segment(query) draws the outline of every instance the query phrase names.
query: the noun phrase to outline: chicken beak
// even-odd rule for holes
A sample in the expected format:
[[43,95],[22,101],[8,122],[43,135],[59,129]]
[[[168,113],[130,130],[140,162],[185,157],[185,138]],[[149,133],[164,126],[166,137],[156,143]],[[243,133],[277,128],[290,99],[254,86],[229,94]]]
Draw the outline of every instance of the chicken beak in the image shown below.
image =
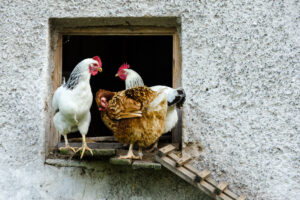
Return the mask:
[[102,72],[102,67],[99,67],[98,70],[100,72]]
[[118,73],[114,76],[117,77],[119,76]]

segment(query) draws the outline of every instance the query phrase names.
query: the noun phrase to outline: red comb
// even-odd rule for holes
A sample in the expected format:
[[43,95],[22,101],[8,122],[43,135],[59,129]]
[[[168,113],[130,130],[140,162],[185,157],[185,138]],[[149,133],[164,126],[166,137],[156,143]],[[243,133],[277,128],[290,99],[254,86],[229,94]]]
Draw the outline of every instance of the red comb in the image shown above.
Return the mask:
[[92,58],[98,62],[100,67],[102,67],[102,63],[100,57],[96,56],[95,56]]
[[119,70],[126,69],[130,68],[130,65],[126,63],[125,63],[121,65],[119,69]]

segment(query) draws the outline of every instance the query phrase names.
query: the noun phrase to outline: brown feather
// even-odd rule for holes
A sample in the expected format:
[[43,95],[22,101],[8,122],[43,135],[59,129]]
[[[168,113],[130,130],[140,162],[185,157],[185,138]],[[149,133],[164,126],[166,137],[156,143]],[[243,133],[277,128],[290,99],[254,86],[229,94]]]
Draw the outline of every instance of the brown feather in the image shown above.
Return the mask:
[[[159,94],[146,87],[137,87],[122,91],[113,94],[108,103],[108,109],[101,112],[101,117],[106,126],[114,133],[114,135],[119,142],[128,144],[132,144],[136,142],[141,147],[145,147],[149,146],[155,142],[162,134],[164,130],[165,126],[165,119],[167,111],[167,101],[166,97],[155,107],[158,109],[149,109],[150,104]],[[107,91],[99,90],[96,95],[96,102],[99,107],[100,98],[104,95],[110,96],[114,93]]]

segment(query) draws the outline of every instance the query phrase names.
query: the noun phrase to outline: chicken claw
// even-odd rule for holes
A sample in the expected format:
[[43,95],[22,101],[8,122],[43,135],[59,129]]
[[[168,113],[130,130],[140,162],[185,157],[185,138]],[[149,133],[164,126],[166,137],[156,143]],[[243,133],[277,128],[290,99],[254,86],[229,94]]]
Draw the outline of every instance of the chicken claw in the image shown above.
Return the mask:
[[76,151],[74,147],[72,147],[68,144],[64,147],[60,147],[59,149],[60,151],[65,150],[72,150],[75,154],[76,152]]
[[76,152],[75,148],[70,146],[67,138],[67,136],[65,133],[64,137],[65,143],[65,147],[61,147],[59,148],[60,152],[62,150],[72,150],[75,154]]
[[132,153],[129,153],[128,151],[127,155],[121,156],[119,156],[119,159],[131,159],[142,160],[142,156],[138,155],[140,156],[137,156]]
[[76,151],[76,153],[81,150],[82,151],[81,154],[80,159],[82,159],[86,149],[87,150],[91,153],[92,156],[93,154],[93,153],[92,149],[88,147],[86,143],[81,146],[83,147],[78,148]]
[[138,156],[134,155],[133,150],[133,144],[130,144],[130,145],[127,155],[121,156],[119,156],[119,159],[131,159],[142,160],[142,158],[143,154],[140,152],[141,150],[139,149],[139,154]]

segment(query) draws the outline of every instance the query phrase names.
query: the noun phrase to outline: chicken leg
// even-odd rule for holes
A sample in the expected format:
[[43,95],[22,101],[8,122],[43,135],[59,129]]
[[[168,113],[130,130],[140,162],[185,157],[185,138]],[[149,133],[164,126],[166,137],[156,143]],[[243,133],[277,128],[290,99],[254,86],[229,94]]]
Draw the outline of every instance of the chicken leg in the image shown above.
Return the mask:
[[76,152],[75,148],[70,146],[68,142],[67,135],[66,134],[64,135],[65,147],[61,147],[59,148],[60,152],[62,150],[71,150],[75,153]]
[[141,160],[143,158],[139,155],[140,156],[135,156],[133,152],[133,144],[130,144],[129,149],[127,155],[123,156],[119,156],[120,159],[137,159]]
[[142,150],[141,146],[140,148],[139,146],[138,155],[139,159],[142,160],[143,155]]
[[86,149],[87,150],[91,153],[92,156],[93,154],[92,148],[91,150],[87,145],[86,140],[86,138],[84,134],[82,134],[82,147],[81,147],[78,149],[77,149],[76,153],[81,150],[82,150],[81,154],[80,159],[82,159]]
[[156,151],[157,149],[158,151],[158,139],[151,148],[152,149],[147,150],[148,153],[151,153]]

